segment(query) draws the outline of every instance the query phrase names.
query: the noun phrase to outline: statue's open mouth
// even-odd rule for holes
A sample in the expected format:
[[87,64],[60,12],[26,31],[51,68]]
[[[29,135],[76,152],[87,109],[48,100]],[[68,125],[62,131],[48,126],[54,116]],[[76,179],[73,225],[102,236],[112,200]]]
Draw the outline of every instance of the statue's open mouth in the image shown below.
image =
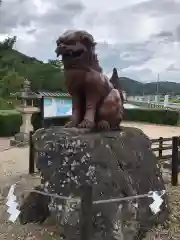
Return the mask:
[[68,51],[62,54],[62,57],[65,58],[79,58],[83,55],[84,51],[82,50],[78,50],[76,51]]
[[63,59],[74,59],[74,60],[78,58],[81,58],[85,51],[85,49],[81,47],[77,48],[75,45],[75,47],[73,46],[71,47],[67,45],[63,44],[59,44],[57,47],[55,52],[56,52],[58,58],[61,55]]

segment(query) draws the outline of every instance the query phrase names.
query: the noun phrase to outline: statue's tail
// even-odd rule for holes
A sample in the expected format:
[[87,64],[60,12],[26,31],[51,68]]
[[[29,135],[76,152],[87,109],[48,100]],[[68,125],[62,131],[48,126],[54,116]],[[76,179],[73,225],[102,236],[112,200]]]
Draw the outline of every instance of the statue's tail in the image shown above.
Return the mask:
[[116,68],[113,68],[113,73],[110,79],[110,81],[114,87],[114,88],[118,90],[120,94],[122,102],[124,103],[124,99],[125,100],[122,92],[122,88],[120,82],[117,70]]

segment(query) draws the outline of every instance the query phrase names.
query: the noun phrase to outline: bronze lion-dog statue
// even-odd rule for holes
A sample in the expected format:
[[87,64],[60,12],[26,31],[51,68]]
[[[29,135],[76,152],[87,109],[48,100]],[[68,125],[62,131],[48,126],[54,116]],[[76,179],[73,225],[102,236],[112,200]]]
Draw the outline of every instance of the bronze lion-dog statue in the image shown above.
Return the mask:
[[102,74],[102,69],[99,64],[95,50],[96,43],[92,35],[85,31],[67,31],[60,36],[56,42],[57,44],[56,52],[58,58],[61,54],[64,67],[64,71],[66,84],[68,91],[72,97],[72,116],[71,121],[66,124],[65,127],[73,127],[103,130],[118,129],[123,116],[123,100],[121,90],[117,86],[113,85],[113,79],[109,80],[106,76]]

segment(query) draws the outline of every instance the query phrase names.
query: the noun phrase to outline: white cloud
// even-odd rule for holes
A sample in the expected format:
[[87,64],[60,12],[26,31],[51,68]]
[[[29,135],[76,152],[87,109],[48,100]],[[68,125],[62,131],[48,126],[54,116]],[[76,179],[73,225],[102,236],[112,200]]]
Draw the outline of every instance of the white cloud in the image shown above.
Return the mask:
[[[179,81],[180,79],[180,74],[179,76],[180,70],[180,61],[179,57],[180,47],[180,43],[178,42],[171,42],[167,44],[163,43],[159,44],[159,48],[155,48],[156,50],[151,58],[147,61],[138,66],[132,65],[124,69],[123,70],[124,73],[129,73],[132,75],[136,75],[136,78],[140,79],[142,81],[144,77],[145,79],[143,80],[150,81],[154,79],[155,79],[158,73],[162,76],[161,80],[165,80],[166,81],[171,79],[173,81]],[[149,78],[144,76],[147,71],[149,72]]]
[[180,62],[178,54],[180,51],[180,0],[128,0],[124,1],[116,0],[107,1],[101,0],[94,1],[80,0],[19,0],[4,0],[0,10],[0,41],[8,35],[12,36],[16,35],[18,39],[16,46],[18,50],[45,61],[49,58],[55,58],[55,41],[62,32],[68,29],[84,29],[92,33],[99,44],[97,50],[99,54],[100,61],[106,73],[110,73],[113,67],[117,67],[120,71],[120,75],[128,76],[141,81],[149,81],[156,80],[158,71],[162,77],[162,80],[170,80],[180,81],[179,77],[180,73]]

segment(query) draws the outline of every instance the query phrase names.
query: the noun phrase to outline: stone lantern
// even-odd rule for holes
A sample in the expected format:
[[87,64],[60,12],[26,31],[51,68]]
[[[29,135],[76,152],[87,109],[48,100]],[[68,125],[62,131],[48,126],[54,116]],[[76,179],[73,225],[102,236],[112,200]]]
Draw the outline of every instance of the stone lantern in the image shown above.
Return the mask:
[[22,124],[20,127],[20,132],[17,134],[15,136],[13,140],[11,140],[11,144],[14,145],[20,143],[24,143],[22,144],[28,143],[29,139],[29,135],[30,131],[33,131],[33,127],[31,123],[31,118],[33,113],[39,112],[40,110],[39,108],[34,106],[34,100],[38,99],[39,97],[37,94],[31,91],[30,82],[26,79],[25,78],[23,85],[23,86],[19,93],[16,93],[17,99],[19,99],[21,103],[16,108],[16,109],[22,116]]

